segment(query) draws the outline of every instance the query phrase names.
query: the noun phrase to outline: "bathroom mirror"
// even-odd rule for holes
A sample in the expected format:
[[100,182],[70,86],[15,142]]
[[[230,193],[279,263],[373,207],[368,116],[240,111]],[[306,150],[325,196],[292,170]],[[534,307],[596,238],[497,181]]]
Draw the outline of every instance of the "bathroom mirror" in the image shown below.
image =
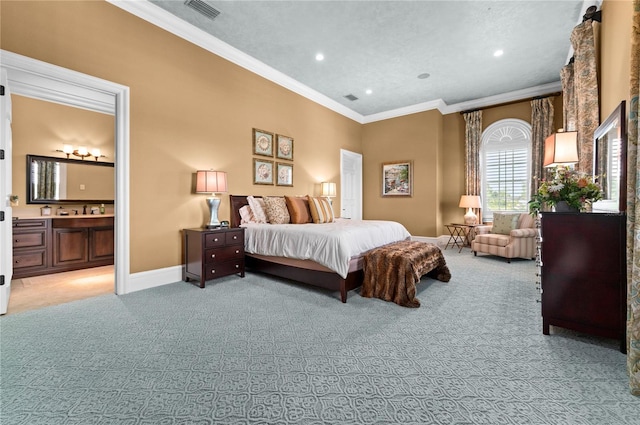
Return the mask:
[[594,180],[601,184],[603,191],[603,199],[593,203],[593,212],[624,212],[626,208],[626,160],[627,142],[625,101],[623,100],[605,121],[594,131],[594,149],[593,170]]
[[115,176],[113,163],[85,160],[68,159],[34,155],[27,155],[27,204],[44,204],[113,203],[115,191]]

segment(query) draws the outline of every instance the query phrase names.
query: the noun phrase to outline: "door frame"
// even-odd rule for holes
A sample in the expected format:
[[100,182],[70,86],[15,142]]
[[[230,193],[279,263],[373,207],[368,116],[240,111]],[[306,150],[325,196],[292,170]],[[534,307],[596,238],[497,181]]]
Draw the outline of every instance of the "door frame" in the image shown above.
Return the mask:
[[114,205],[115,243],[115,294],[125,294],[129,291],[130,269],[130,246],[129,235],[130,217],[129,213],[130,135],[130,88],[126,86],[0,49],[0,65],[7,70],[9,84],[12,93],[28,97],[114,115],[115,127],[115,179],[116,189]]

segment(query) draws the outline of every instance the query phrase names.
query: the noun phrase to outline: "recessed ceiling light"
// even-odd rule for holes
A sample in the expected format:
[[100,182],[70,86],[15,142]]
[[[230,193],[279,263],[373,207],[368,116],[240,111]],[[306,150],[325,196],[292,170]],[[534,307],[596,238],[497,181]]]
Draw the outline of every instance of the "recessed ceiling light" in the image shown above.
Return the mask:
[[322,61],[324,59],[324,55],[321,53],[317,53],[315,57],[316,60],[318,61]]
[[425,79],[430,77],[430,74],[428,73],[422,73],[417,76],[418,79]]
[[372,90],[372,89],[367,89],[366,92],[366,94],[370,95],[370,93],[371,95],[373,91]]
[[503,55],[504,54],[503,50],[496,50],[493,55],[495,56],[493,57],[499,57]]

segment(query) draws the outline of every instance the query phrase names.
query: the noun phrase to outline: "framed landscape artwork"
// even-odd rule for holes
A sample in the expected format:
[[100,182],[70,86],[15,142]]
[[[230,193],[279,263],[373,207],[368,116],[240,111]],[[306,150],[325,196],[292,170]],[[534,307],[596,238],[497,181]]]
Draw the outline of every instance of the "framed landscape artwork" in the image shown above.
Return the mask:
[[413,185],[412,168],[412,161],[401,161],[397,162],[388,162],[382,164],[382,196],[412,196]]
[[269,185],[273,185],[274,181],[274,171],[273,169],[274,165],[273,161],[267,160],[257,159],[253,158],[253,183],[256,184]]
[[258,155],[273,157],[274,151],[274,137],[273,133],[272,133],[254,128],[253,131],[253,154]]
[[278,134],[276,136],[276,157],[282,159],[289,160],[293,161],[293,144],[294,140],[290,137]]
[[277,186],[293,186],[293,164],[283,163],[278,162],[276,166],[277,170]]

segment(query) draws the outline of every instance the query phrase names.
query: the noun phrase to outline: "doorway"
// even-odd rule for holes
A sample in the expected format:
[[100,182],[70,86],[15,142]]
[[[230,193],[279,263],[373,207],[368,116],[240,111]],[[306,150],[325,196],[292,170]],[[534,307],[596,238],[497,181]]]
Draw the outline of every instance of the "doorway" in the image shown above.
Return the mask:
[[341,160],[340,164],[341,174],[341,207],[340,216],[344,218],[358,219],[362,219],[362,156],[361,154],[341,149]]
[[[7,71],[9,91],[18,95],[111,114],[115,120],[115,148],[114,159],[116,175],[116,193],[114,206],[115,224],[115,260],[114,264],[115,294],[124,294],[128,292],[129,272],[129,205],[127,201],[129,197],[129,88],[121,85],[6,51],[0,49],[0,56],[3,70]],[[11,167],[0,162],[0,176],[11,181]],[[10,145],[6,154],[9,159],[12,155]],[[11,212],[9,208],[7,220],[12,221]],[[6,263],[0,263],[0,267],[6,267]],[[0,270],[1,275],[8,272]]]

